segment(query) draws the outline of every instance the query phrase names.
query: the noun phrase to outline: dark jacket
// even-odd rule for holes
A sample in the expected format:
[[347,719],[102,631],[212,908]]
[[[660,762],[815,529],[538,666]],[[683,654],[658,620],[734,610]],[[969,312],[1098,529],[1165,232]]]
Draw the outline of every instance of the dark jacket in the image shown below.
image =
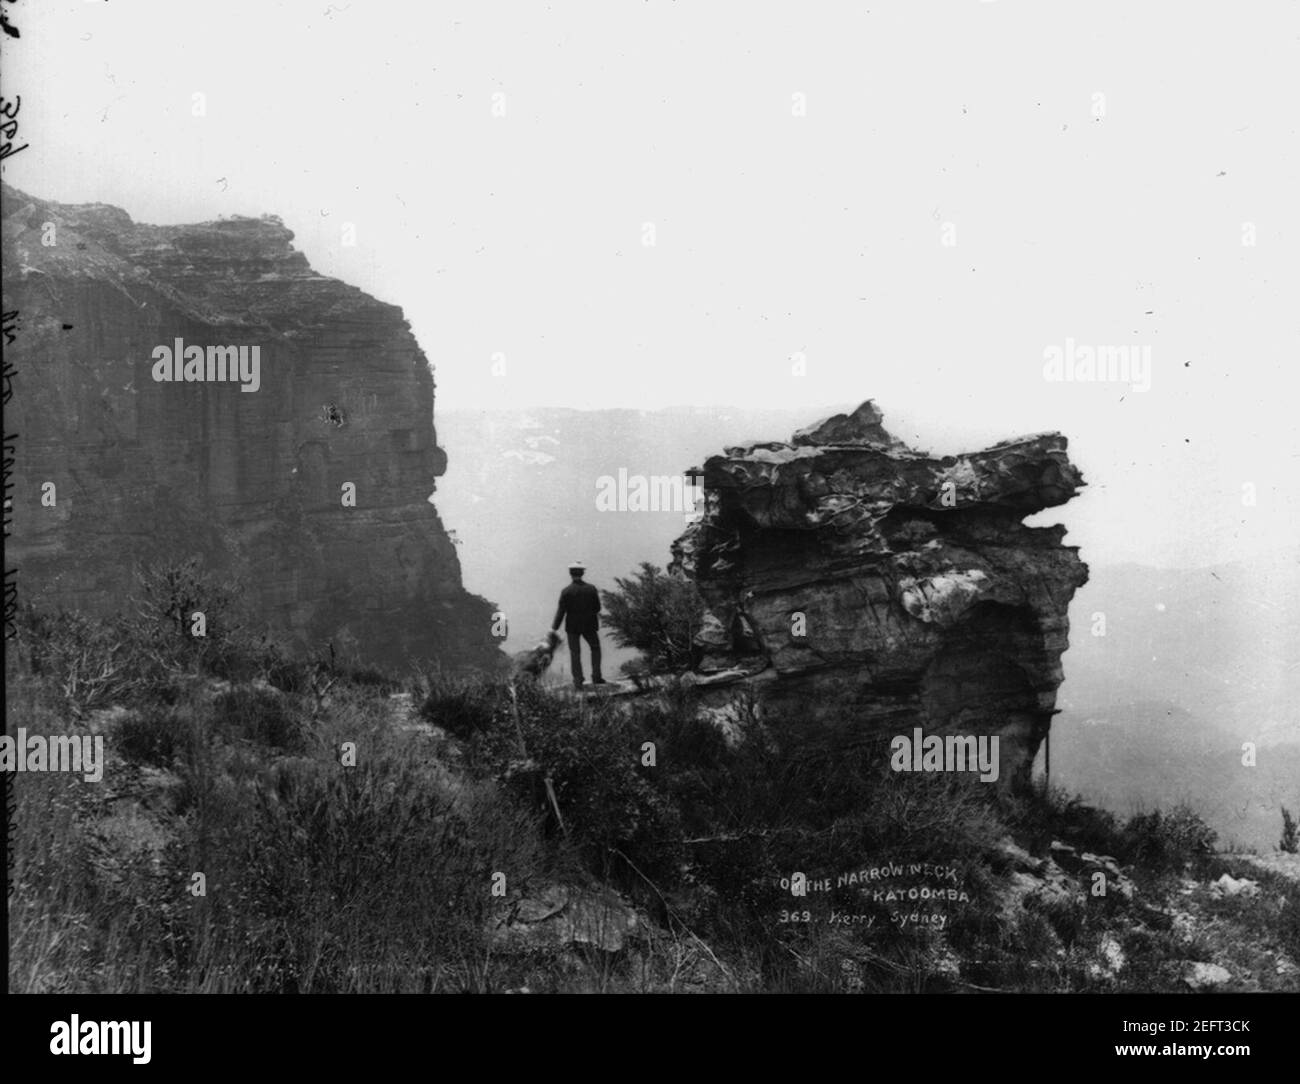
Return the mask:
[[598,614],[601,608],[599,593],[595,587],[584,582],[573,582],[562,590],[552,628],[558,628],[563,618],[567,633],[580,633],[598,630],[599,625]]

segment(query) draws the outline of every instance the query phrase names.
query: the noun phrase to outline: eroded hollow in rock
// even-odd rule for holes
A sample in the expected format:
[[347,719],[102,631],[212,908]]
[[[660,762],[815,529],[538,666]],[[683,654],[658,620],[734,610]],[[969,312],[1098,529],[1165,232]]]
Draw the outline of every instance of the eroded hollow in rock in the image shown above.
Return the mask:
[[[1050,704],[1056,684],[1041,677],[1037,681],[1030,675],[1052,673],[1052,660],[1045,657],[1043,632],[1031,609],[984,602],[973,607],[959,624],[947,630],[943,647],[926,669],[920,683],[920,719],[927,732],[1002,736],[1007,747],[1001,770],[1014,773],[1029,767],[1023,763],[1025,750],[1036,747],[1053,714]],[[1043,710],[1041,693],[1046,692],[1049,706]]]

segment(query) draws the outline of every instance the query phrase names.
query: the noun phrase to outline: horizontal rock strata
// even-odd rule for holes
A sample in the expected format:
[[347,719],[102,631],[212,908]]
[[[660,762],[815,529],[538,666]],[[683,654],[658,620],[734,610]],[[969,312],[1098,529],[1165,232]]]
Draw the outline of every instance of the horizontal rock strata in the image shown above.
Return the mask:
[[[411,660],[483,665],[495,663],[488,603],[464,591],[456,551],[429,499],[447,461],[434,436],[432,372],[400,309],[312,270],[278,217],[234,218],[194,225],[137,225],[123,210],[99,204],[71,206],[41,200],[4,187],[4,311],[16,313],[17,332],[6,358],[16,371],[5,425],[16,434],[10,567],[18,566],[21,598],[38,604],[112,613],[127,604],[135,564],[202,556],[208,568],[243,584],[252,610],[297,647],[315,652],[328,642],[358,661],[399,665]],[[238,346],[258,349],[257,387],[231,379],[156,381],[157,348],[188,348]],[[54,483],[54,505],[41,502],[45,482]]]
[[1068,501],[1084,483],[1066,455],[1066,439],[1056,432],[1006,441],[980,452],[938,459],[910,449],[883,430],[881,412],[869,400],[850,415],[839,415],[794,434],[791,440],[729,448],[703,465],[704,513],[673,546],[674,566],[695,580],[710,610],[706,626],[697,638],[699,675],[730,673],[759,688],[770,714],[790,727],[827,727],[871,742],[913,732],[1001,736],[1002,775],[1024,776],[1051,721],[1068,635],[1067,604],[1088,573],[1075,548],[1062,545],[1064,527],[1032,528],[1020,522],[1025,515]]

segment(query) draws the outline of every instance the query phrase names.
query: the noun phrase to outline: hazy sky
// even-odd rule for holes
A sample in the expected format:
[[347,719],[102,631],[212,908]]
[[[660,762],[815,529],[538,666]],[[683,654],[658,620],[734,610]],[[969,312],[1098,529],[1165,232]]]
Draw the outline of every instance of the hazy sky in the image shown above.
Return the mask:
[[[23,38],[5,42],[5,97],[21,94],[19,153],[2,164],[5,181],[48,199],[119,204],[138,220],[171,223],[238,214],[280,214],[315,267],[403,307],[436,371],[440,407],[737,405],[782,407],[877,399],[898,435],[945,453],[1026,432],[1060,428],[1093,486],[1067,510],[1043,517],[1071,524],[1070,540],[1114,559],[1194,566],[1276,548],[1300,538],[1296,404],[1300,309],[1297,113],[1300,91],[1300,19],[1295,2],[1031,3],[1026,0],[871,3],[715,3],[657,0],[534,3],[122,0],[6,4]],[[1150,348],[1149,391],[1125,382],[1045,380],[1045,350],[1081,346]]]

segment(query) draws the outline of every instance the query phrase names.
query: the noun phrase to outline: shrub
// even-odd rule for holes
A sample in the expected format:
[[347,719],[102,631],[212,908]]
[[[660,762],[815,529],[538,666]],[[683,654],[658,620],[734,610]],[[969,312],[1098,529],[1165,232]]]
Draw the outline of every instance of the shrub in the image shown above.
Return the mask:
[[[522,809],[490,782],[447,784],[444,773],[428,763],[424,737],[393,730],[387,697],[366,686],[338,688],[320,721],[321,741],[301,744],[297,756],[268,756],[265,745],[294,746],[296,711],[293,702],[262,687],[236,687],[213,699],[196,689],[176,705],[129,712],[116,723],[108,787],[88,787],[66,773],[25,773],[12,781],[21,794],[12,867],[17,890],[11,910],[11,989],[18,991],[163,992],[490,990],[511,965],[495,963],[487,938],[493,908],[509,905],[486,892],[493,870],[505,871],[514,895],[551,873],[533,812]],[[43,687],[27,680],[15,684],[28,725],[57,728],[59,714],[31,696]],[[123,760],[164,766],[176,778],[141,780]],[[340,740],[355,741],[362,752],[355,767],[342,767],[334,757]],[[195,899],[187,890],[194,870],[206,877],[207,895]]]
[[1295,818],[1287,808],[1283,805],[1281,812],[1283,823],[1282,835],[1279,841],[1279,846],[1282,851],[1293,854],[1300,851],[1300,829]]
[[486,680],[439,675],[425,678],[419,710],[420,717],[441,728],[462,741],[471,742],[477,737],[487,734],[497,724],[503,694],[501,688]]
[[385,671],[374,667],[358,667],[345,670],[343,674],[348,682],[354,686],[372,688],[382,692],[390,694],[399,691],[402,687],[402,682]]
[[493,869],[507,870],[510,880],[526,883],[541,871],[536,834],[531,818],[479,788],[453,796],[440,791],[411,758],[384,755],[347,771],[320,760],[284,764],[274,789],[260,791],[253,824],[236,840],[231,870],[243,899],[240,919],[266,960],[266,983],[271,989],[323,992],[395,987],[436,967],[461,970],[452,983],[454,988],[473,987],[483,928],[492,902],[485,889]]
[[643,562],[638,573],[632,578],[616,578],[617,589],[603,591],[605,622],[613,631],[616,641],[620,646],[637,648],[645,654],[650,670],[661,672],[686,669],[691,664],[693,648],[692,641],[703,620],[704,604],[694,584],[684,577],[666,573],[649,562]]
[[[236,604],[241,594],[240,587],[203,570],[201,559],[196,556],[183,561],[136,565],[137,594],[134,600],[136,609],[146,626],[173,637],[178,644],[189,645],[205,638],[210,643],[216,642],[243,628],[236,614]],[[202,613],[206,627],[203,638],[192,636],[193,614]]]
[[1031,854],[1047,856],[1051,842],[1059,840],[1088,851],[1118,856],[1126,849],[1126,842],[1122,825],[1112,813],[1086,804],[1077,796],[1072,796],[1057,788],[1034,790],[1017,793],[1007,792],[999,795],[999,804],[1008,823],[1024,838]]
[[123,620],[96,620],[78,613],[42,613],[29,604],[22,609],[17,625],[17,646],[33,675],[40,678],[74,716],[121,702],[137,701],[157,693],[167,685],[168,673],[152,653],[142,649],[128,623]]
[[129,761],[164,768],[170,767],[177,755],[185,749],[189,735],[186,727],[173,708],[161,705],[152,705],[142,710],[129,713],[120,720],[114,732],[114,744],[122,757]]
[[[851,741],[809,734],[733,704],[734,744],[700,714],[694,691],[670,678],[652,698],[583,700],[536,685],[437,675],[412,687],[421,715],[460,740],[446,743],[396,725],[388,675],[290,662],[278,647],[227,626],[220,653],[189,650],[164,608],[159,618],[98,622],[72,615],[26,618],[20,643],[39,680],[12,666],[18,717],[54,730],[66,720],[65,701],[90,706],[138,698],[117,720],[107,787],[87,787],[53,773],[14,779],[21,791],[10,985],[16,990],[329,991],[498,988],[519,967],[560,985],[570,981],[553,962],[498,962],[489,937],[497,908],[513,907],[539,881],[580,884],[592,873],[638,898],[677,945],[665,982],[689,984],[696,933],[756,989],[915,991],[978,983],[1024,990],[1087,986],[1086,958],[1121,904],[1117,893],[1103,905],[1044,894],[1008,909],[1008,832],[1040,854],[1056,838],[1146,869],[1175,868],[1213,848],[1214,834],[1190,809],[1138,814],[1125,823],[1059,794],[1009,793],[961,775],[893,773],[880,747],[846,725]],[[891,930],[888,906],[845,884],[807,903],[875,913],[876,928],[778,925],[774,918],[793,901],[779,881],[796,870],[820,879],[872,865],[928,862],[954,866],[971,899],[949,909],[944,930]],[[1300,892],[1268,912],[1268,935],[1294,953],[1300,940]],[[270,683],[190,680],[235,665]],[[510,898],[494,901],[486,887],[497,870],[506,873]],[[197,869],[208,879],[206,898],[185,891]],[[342,741],[356,744],[355,766],[336,759]],[[642,763],[645,742],[655,743],[655,765]],[[167,769],[140,773],[122,760]],[[665,965],[651,947],[646,970]],[[1173,952],[1165,937],[1149,953]]]
[[241,685],[219,693],[213,701],[212,716],[215,730],[228,738],[242,739],[283,750],[302,750],[305,746],[305,732],[287,697],[272,689]]
[[[554,697],[532,683],[519,683],[513,700],[504,698],[497,714],[498,735],[515,727],[514,756],[524,756],[535,765],[535,772],[517,777],[524,787],[535,789],[537,776],[550,782],[570,839],[603,871],[612,852],[618,851],[645,873],[653,875],[665,868],[663,851],[653,846],[654,841],[675,838],[678,829],[676,812],[671,802],[646,778],[640,766],[643,735],[607,705],[595,706]],[[497,747],[505,751],[512,750],[509,738]]]
[[1217,835],[1193,809],[1181,803],[1168,813],[1158,810],[1133,816],[1124,827],[1122,853],[1117,857],[1155,872],[1177,870],[1212,853]]
[[[290,660],[281,647],[264,634],[257,634],[239,617],[238,590],[219,582],[215,576],[202,571],[196,558],[182,563],[138,567],[135,593],[125,614],[99,619],[78,613],[42,613],[29,604],[18,614],[16,648],[31,673],[41,679],[75,717],[113,705],[175,704],[193,677],[203,675],[243,681],[263,677],[284,690],[301,691],[310,684],[309,668]],[[205,636],[191,635],[190,615],[202,610],[206,623]]]
[[1292,960],[1300,959],[1300,890],[1293,886],[1287,893],[1281,906],[1277,924],[1278,936],[1283,947]]
[[263,652],[261,675],[269,685],[285,693],[296,694],[304,693],[312,689],[312,682],[318,671],[319,667],[297,659],[290,658],[278,644],[268,643]]

